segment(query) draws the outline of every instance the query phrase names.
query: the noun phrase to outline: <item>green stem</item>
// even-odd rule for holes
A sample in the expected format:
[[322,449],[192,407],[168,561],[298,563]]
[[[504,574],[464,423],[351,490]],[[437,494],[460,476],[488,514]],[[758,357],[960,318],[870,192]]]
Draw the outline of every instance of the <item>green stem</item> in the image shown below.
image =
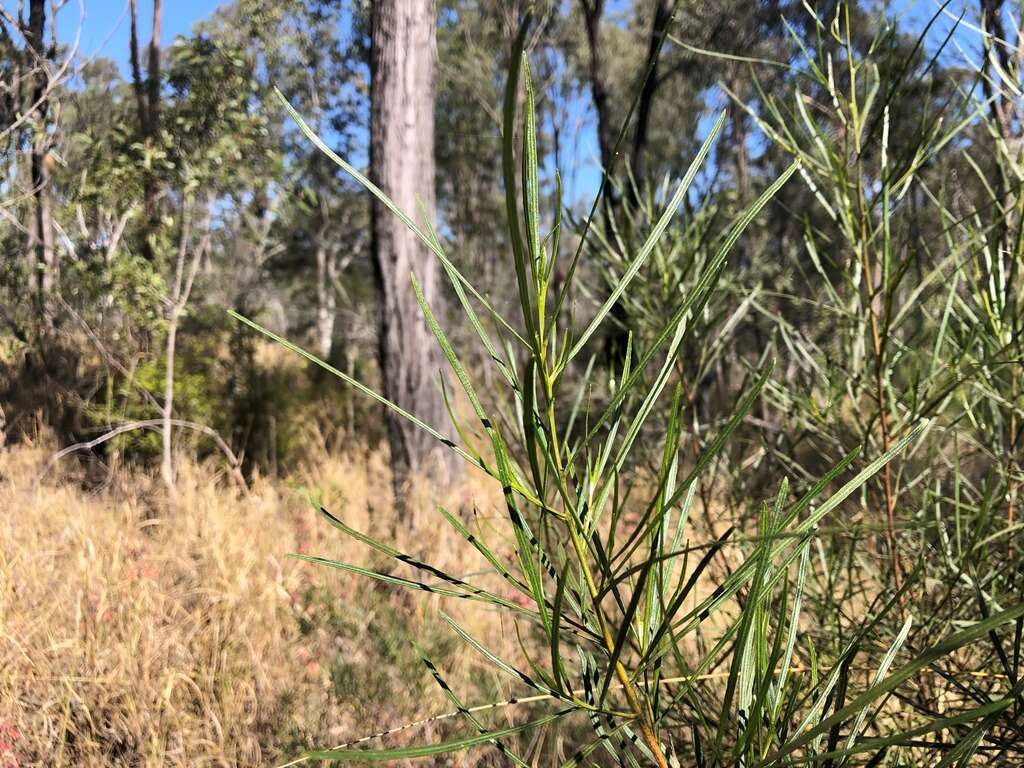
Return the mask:
[[[574,517],[568,509],[569,498],[565,485],[564,470],[556,427],[552,378],[542,357],[541,368],[544,372],[544,382],[549,438],[558,479],[559,491],[567,508],[564,518],[571,542],[584,577],[603,639],[609,655],[615,653],[615,641],[600,604],[600,592],[589,564],[586,547]],[[642,702],[630,675],[621,660],[615,660],[615,674],[622,686],[629,707],[640,725],[642,738],[654,757],[659,768],[668,768],[668,763],[654,729],[652,713],[646,703]]]

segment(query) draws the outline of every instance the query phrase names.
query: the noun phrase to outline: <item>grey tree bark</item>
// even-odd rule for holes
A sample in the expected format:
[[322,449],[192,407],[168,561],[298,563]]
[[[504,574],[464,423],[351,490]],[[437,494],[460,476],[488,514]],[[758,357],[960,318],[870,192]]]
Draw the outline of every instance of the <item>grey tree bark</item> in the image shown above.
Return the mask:
[[322,360],[329,361],[331,357],[337,308],[334,281],[337,277],[337,259],[334,250],[326,241],[326,226],[321,225],[318,229],[315,251],[317,272],[316,287],[315,333],[315,346],[317,354]]
[[[144,80],[141,65],[140,48],[137,25],[137,0],[130,0],[130,30],[129,49],[133,88],[138,112],[140,138],[144,142],[155,140],[160,131],[161,97],[161,73],[160,46],[162,30],[162,0],[153,0],[151,38],[148,49],[148,68]],[[144,216],[144,237],[142,245],[143,255],[149,260],[156,259],[153,244],[159,225],[158,197],[159,193],[155,180],[148,173],[143,180]]]
[[38,308],[43,327],[49,327],[52,322],[50,300],[60,275],[54,240],[51,177],[54,161],[50,153],[51,137],[48,130],[50,78],[48,66],[55,48],[53,42],[49,48],[45,45],[46,0],[30,0],[29,20],[25,35],[31,86],[30,101],[34,136],[31,155],[31,180],[34,203],[29,229],[29,251],[35,253],[36,293]]
[[[436,41],[436,6],[434,0],[376,0],[372,5],[371,32],[371,179],[402,209],[418,220],[422,215],[433,216],[435,206],[434,103]],[[443,360],[417,303],[409,277],[414,271],[431,306],[438,304],[438,263],[410,230],[375,199],[372,210],[372,246],[382,300],[379,341],[384,393],[390,400],[438,429],[449,421],[436,379]],[[450,479],[455,469],[453,458],[432,438],[389,412],[387,419],[397,501],[401,507],[406,481],[411,475],[438,472]]]
[[210,241],[210,224],[212,201],[206,200],[201,236],[198,243],[192,243],[192,213],[190,201],[186,200],[182,209],[182,226],[179,245],[169,294],[166,298],[167,335],[165,349],[165,365],[164,398],[162,406],[162,451],[161,474],[169,499],[173,503],[176,495],[173,456],[172,431],[174,416],[176,338],[180,322],[187,306],[200,265],[209,249]]

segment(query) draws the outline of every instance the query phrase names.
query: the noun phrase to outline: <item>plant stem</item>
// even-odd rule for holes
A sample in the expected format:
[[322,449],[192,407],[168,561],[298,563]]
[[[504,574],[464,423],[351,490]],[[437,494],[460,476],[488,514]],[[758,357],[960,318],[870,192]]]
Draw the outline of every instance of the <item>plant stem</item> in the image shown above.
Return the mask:
[[[670,768],[654,729],[653,718],[647,705],[641,701],[628,671],[620,659],[615,661],[615,674],[622,686],[628,704],[640,725],[642,738],[654,757],[659,768]],[[574,516],[568,511],[564,517],[574,551],[584,576],[605,645],[609,654],[615,654],[615,641],[600,605],[600,593],[589,564],[585,545],[577,528]],[[541,357],[542,368],[545,372],[544,381],[549,438],[558,478],[558,483],[563,500],[567,500],[564,479],[564,471],[556,428],[552,379]]]

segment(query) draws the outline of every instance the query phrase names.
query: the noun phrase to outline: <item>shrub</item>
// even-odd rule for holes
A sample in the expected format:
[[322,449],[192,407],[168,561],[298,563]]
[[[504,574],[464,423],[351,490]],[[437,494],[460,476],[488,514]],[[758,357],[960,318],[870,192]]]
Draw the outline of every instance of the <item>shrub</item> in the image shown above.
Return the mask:
[[[503,115],[503,160],[509,233],[520,316],[503,317],[456,267],[429,224],[418,225],[346,161],[331,152],[293,110],[292,115],[311,140],[406,223],[439,259],[466,320],[498,372],[499,392],[481,393],[412,276],[425,317],[477,422],[469,425],[451,410],[458,441],[403,411],[351,377],[243,317],[239,319],[309,359],[417,425],[490,478],[502,491],[504,530],[496,535],[441,508],[437,514],[491,565],[489,571],[468,576],[444,570],[356,529],[324,508],[329,523],[424,579],[309,555],[300,558],[391,585],[480,604],[524,629],[518,659],[499,654],[442,611],[441,618],[467,647],[524,691],[511,700],[468,707],[424,649],[422,661],[468,727],[465,736],[412,748],[364,749],[365,740],[307,755],[312,759],[390,762],[490,745],[515,766],[540,760],[544,734],[572,734],[575,744],[564,766],[579,765],[604,753],[617,764],[778,766],[805,763],[879,765],[893,749],[903,765],[962,765],[991,744],[1004,757],[1020,730],[1015,713],[1024,687],[999,633],[1014,624],[1018,646],[1024,603],[995,603],[978,588],[978,612],[968,620],[944,613],[918,619],[904,607],[910,590],[931,591],[938,606],[955,598],[957,578],[928,584],[920,562],[892,581],[851,546],[823,554],[871,479],[917,441],[930,422],[919,417],[861,459],[857,445],[817,478],[778,476],[771,497],[755,505],[750,526],[695,544],[695,491],[772,378],[773,362],[762,360],[726,416],[712,424],[693,457],[683,417],[684,397],[677,375],[687,346],[707,344],[705,315],[737,239],[793,174],[815,169],[799,157],[734,220],[650,334],[627,341],[620,367],[604,381],[583,361],[593,339],[660,245],[723,123],[720,118],[641,243],[630,252],[604,301],[587,321],[576,325],[577,269],[590,241],[582,236],[559,285],[554,280],[562,230],[559,206],[551,230],[541,230],[533,87],[523,56],[524,23],[513,51]],[[487,724],[488,713],[523,703],[540,703],[533,717],[505,726]],[[1005,678],[982,689],[958,681],[991,674],[985,643],[1002,659]],[[521,173],[516,174],[515,122],[522,87]],[[658,456],[650,473],[634,469],[639,453]],[[859,619],[844,614],[845,601],[857,601]],[[660,430],[644,430],[656,416],[665,419]],[[724,573],[712,578],[712,563],[724,561]],[[928,739],[949,732],[950,742]]]

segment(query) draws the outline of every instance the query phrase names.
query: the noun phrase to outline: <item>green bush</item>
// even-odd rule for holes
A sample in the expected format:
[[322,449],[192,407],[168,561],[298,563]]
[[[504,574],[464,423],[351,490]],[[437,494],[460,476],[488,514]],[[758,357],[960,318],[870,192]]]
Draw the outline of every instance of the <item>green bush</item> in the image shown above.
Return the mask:
[[[742,526],[696,544],[695,493],[765,389],[787,413],[801,409],[791,384],[775,379],[771,359],[760,360],[726,416],[709,420],[694,452],[687,430],[683,375],[695,376],[718,342],[711,328],[727,317],[729,296],[719,291],[731,249],[776,193],[799,171],[823,199],[833,188],[849,211],[848,247],[895,270],[889,197],[915,180],[921,157],[885,183],[876,204],[836,166],[850,154],[829,146],[806,120],[815,157],[776,128],[772,134],[796,160],[697,254],[687,228],[667,233],[724,120],[720,117],[688,171],[656,214],[636,217],[645,237],[606,243],[608,290],[591,318],[576,318],[577,266],[592,246],[583,236],[557,287],[553,278],[561,250],[560,202],[552,229],[542,231],[537,173],[535,96],[523,55],[524,23],[512,56],[503,119],[506,204],[520,316],[501,316],[449,259],[432,227],[416,223],[350,165],[330,151],[293,110],[293,117],[313,141],[407,224],[439,259],[465,317],[497,371],[500,391],[481,393],[412,277],[425,316],[487,439],[481,448],[471,439],[476,427],[453,419],[458,441],[396,407],[364,385],[247,319],[239,319],[311,360],[418,426],[493,479],[505,497],[505,540],[514,543],[514,560],[503,559],[504,545],[444,510],[437,512],[493,567],[489,574],[451,575],[352,528],[324,509],[329,523],[419,574],[422,580],[303,554],[304,559],[389,584],[480,603],[525,627],[521,659],[502,658],[442,612],[453,634],[545,708],[533,719],[502,728],[484,721],[497,702],[469,710],[423,650],[423,659],[467,724],[466,735],[441,743],[398,749],[341,748],[309,754],[313,759],[386,762],[492,745],[509,764],[530,765],[537,731],[555,731],[579,739],[566,767],[608,758],[619,764],[681,765],[959,765],[1013,741],[1022,691],[1017,651],[1009,652],[1004,629],[1015,626],[1018,648],[1024,605],[1008,588],[1013,561],[993,562],[980,581],[973,579],[977,560],[965,557],[936,574],[924,560],[887,569],[867,560],[857,542],[879,521],[850,522],[861,507],[873,508],[879,474],[885,495],[897,493],[905,466],[917,468],[906,484],[934,502],[940,536],[946,524],[938,510],[953,498],[961,536],[960,514],[976,514],[953,453],[929,449],[914,463],[896,466],[895,459],[949,429],[930,420],[942,412],[913,405],[878,436],[834,445],[839,457],[816,478],[796,464],[777,464],[772,497],[752,506]],[[628,336],[620,368],[603,378],[584,362],[588,350],[620,301],[643,326]],[[889,364],[841,347],[852,328],[863,335],[862,320],[838,325],[837,350],[867,370],[855,383],[882,375],[880,410],[914,395],[892,389]],[[815,414],[815,424],[838,424],[845,415],[876,436],[875,416],[855,410],[876,407],[853,391],[841,402],[827,386],[827,408]],[[903,523],[927,539],[936,522],[927,507]],[[880,322],[873,291],[850,308],[855,317]],[[862,136],[877,110],[862,104],[848,134]],[[889,495],[880,521],[893,544],[896,497]],[[885,311],[920,310],[913,291]],[[962,578],[974,583],[976,601],[960,604]],[[952,457],[951,475],[930,475],[922,471]],[[522,88],[522,144],[516,147],[514,127]],[[670,291],[642,290],[663,273]],[[640,455],[656,458],[650,473],[638,472]],[[911,596],[928,606],[926,616],[911,610]],[[882,289],[895,293],[899,282],[884,276]],[[892,348],[893,364],[904,362],[904,349]],[[843,606],[850,600],[860,607],[852,617]],[[784,339],[789,327],[780,321],[776,338]],[[513,589],[516,601],[489,585]]]

